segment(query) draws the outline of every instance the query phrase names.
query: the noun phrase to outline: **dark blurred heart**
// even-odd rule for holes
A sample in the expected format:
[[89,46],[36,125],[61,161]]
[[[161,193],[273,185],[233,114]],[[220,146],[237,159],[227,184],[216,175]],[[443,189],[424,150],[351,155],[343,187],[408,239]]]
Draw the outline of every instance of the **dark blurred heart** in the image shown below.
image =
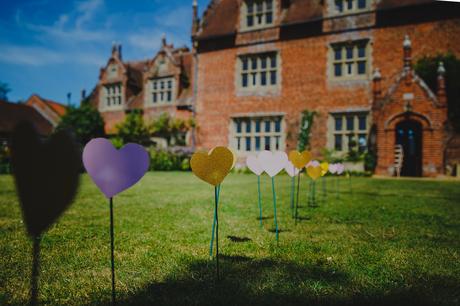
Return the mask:
[[22,210],[24,222],[29,235],[33,237],[38,237],[55,222],[71,203],[77,191],[79,179],[80,161],[80,156],[78,148],[70,135],[63,131],[53,134],[46,143],[42,142],[32,125],[28,123],[21,123],[16,127],[11,140],[12,166],[16,187]]

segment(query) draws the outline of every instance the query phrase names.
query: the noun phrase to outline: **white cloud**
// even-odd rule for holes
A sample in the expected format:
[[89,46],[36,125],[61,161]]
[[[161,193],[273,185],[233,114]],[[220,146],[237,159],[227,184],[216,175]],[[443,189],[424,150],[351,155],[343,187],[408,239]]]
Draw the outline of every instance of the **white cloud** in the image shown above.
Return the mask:
[[184,6],[174,9],[176,10],[166,12],[165,14],[160,14],[155,16],[155,22],[159,25],[167,27],[185,28],[187,29],[191,28],[192,11],[190,6]]
[[86,0],[88,1],[83,1],[78,3],[76,9],[79,14],[80,15],[76,18],[76,22],[75,24],[77,29],[79,29],[87,22],[91,20],[96,12],[103,4],[103,0]]

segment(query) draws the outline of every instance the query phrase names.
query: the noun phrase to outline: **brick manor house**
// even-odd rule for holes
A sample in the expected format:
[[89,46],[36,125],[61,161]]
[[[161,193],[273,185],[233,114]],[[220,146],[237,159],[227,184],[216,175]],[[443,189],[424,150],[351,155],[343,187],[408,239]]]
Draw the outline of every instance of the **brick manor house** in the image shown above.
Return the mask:
[[202,17],[197,17],[197,2],[193,0],[192,49],[186,47],[176,48],[163,39],[162,46],[153,58],[145,61],[127,62],[122,60],[121,46],[114,45],[106,66],[101,68],[99,81],[91,96],[92,102],[100,111],[106,123],[106,132],[115,133],[115,125],[122,121],[127,112],[139,109],[147,121],[164,112],[183,118],[195,117],[198,126],[189,137],[189,144],[205,150],[221,144],[231,146],[240,158],[264,149],[289,151],[297,146],[302,110],[316,111],[311,131],[310,146],[314,154],[319,157],[323,148],[334,150],[338,155],[347,153],[351,140],[362,151],[371,149],[377,156],[376,174],[394,175],[394,149],[396,144],[402,145],[404,152],[402,175],[419,176],[433,176],[444,174],[448,163],[460,163],[460,150],[451,143],[459,143],[460,137],[453,134],[447,120],[447,106],[443,63],[439,63],[437,89],[434,93],[414,71],[412,66],[419,58],[451,52],[460,59],[460,3],[428,0],[211,0]]

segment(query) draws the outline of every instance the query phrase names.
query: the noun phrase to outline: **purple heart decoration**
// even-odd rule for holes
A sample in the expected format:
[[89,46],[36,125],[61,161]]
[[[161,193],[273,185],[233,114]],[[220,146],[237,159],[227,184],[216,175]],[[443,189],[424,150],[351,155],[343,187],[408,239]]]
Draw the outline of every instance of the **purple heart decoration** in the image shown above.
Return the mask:
[[114,147],[110,141],[104,138],[96,138],[88,142],[83,151],[83,165],[94,182],[108,199],[136,184],[144,175],[149,167],[149,153],[140,145],[132,143],[128,143],[119,150]]

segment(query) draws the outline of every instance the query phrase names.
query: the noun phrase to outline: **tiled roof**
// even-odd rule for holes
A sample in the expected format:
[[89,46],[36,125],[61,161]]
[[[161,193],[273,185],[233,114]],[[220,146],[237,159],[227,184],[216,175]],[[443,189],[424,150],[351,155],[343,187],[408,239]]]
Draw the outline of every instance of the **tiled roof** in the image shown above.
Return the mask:
[[66,113],[67,109],[67,107],[66,106],[62,104],[51,100],[45,99],[44,99],[40,97],[40,99],[44,102],[55,112],[60,116],[62,116]]
[[31,122],[35,127],[40,135],[47,135],[51,133],[53,129],[52,124],[42,116],[33,108],[24,104],[5,102],[7,101],[0,100],[0,133],[10,134],[15,127],[18,123],[25,121]]

